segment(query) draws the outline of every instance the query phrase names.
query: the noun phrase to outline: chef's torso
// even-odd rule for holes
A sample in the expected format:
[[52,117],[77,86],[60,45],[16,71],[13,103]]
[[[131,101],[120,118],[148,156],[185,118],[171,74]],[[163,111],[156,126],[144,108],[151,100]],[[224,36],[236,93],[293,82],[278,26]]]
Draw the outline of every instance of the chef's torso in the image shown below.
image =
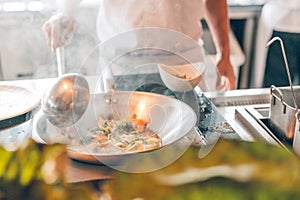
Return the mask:
[[183,33],[197,41],[202,35],[202,29],[200,21],[204,16],[204,8],[202,0],[125,0],[101,0],[100,3],[97,28],[99,39],[102,41],[106,40],[119,33],[132,30],[132,29],[148,27],[158,27],[171,29]]
[[100,0],[100,4],[97,25],[97,31],[99,39],[101,42],[101,65],[104,76],[105,88],[110,88],[111,80],[111,76],[120,76],[126,74],[138,74],[157,73],[157,63],[170,64],[181,64],[185,62],[192,63],[202,61],[202,47],[199,42],[202,35],[202,31],[201,20],[204,16],[204,0],[109,0]]

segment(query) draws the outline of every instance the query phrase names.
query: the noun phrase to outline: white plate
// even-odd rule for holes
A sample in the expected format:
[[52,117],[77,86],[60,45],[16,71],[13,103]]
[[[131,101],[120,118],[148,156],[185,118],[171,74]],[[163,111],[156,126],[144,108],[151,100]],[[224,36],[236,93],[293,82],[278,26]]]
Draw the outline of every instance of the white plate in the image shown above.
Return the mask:
[[31,111],[39,105],[40,99],[31,91],[25,88],[17,86],[9,85],[0,85],[0,121],[3,120],[14,118],[27,113]]
[[194,89],[200,82],[201,81],[206,70],[206,66],[202,63],[193,63],[195,64],[174,65],[170,65],[158,64],[158,65],[160,76],[162,80],[167,87],[173,91],[182,92],[190,91]]

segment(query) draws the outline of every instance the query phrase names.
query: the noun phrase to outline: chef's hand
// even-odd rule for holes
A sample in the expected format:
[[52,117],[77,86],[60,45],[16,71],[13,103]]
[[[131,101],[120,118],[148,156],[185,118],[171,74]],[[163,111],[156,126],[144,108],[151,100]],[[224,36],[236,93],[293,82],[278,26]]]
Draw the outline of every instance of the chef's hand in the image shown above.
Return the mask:
[[217,68],[219,72],[218,79],[217,77],[216,89],[219,90],[231,90],[235,89],[235,81],[236,79],[234,71],[229,58],[219,58],[217,61]]
[[74,31],[75,27],[75,19],[72,17],[62,14],[64,13],[60,13],[53,16],[45,22],[43,26],[42,27],[43,33],[44,31],[45,38],[52,51],[55,52],[55,51],[57,47],[65,44],[73,31]]

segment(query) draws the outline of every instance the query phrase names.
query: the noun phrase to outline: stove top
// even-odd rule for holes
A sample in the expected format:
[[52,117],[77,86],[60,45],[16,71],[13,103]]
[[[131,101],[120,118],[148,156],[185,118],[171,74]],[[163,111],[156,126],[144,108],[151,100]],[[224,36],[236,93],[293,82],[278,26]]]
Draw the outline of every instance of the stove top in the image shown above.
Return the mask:
[[199,104],[200,120],[198,124],[198,127],[204,136],[209,136],[210,134],[214,134],[219,133],[221,137],[229,139],[241,139],[240,137],[231,126],[225,119],[222,114],[219,113],[215,105],[203,94],[205,93],[198,93],[197,96],[198,102]]
[[242,121],[244,125],[248,128],[256,139],[259,140],[265,141],[272,144],[278,145],[282,147],[291,152],[292,147],[293,143],[293,139],[290,139],[286,137],[284,133],[277,129],[275,125],[272,122],[269,117],[269,112],[270,108],[268,104],[262,104],[260,105],[256,105],[244,106],[236,108],[236,116],[238,120]]

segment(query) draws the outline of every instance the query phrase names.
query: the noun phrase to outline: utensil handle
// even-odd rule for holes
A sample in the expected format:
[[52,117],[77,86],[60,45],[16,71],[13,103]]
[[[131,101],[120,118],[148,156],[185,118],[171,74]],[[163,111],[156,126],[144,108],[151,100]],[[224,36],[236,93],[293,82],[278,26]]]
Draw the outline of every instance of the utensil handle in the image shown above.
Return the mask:
[[57,68],[58,66],[57,70],[58,68],[58,76],[62,76],[64,74],[65,70],[65,48],[62,46],[58,47],[56,49]]
[[281,103],[283,103],[283,94],[280,89],[273,85],[271,85],[270,89],[271,91],[271,95],[273,96],[277,96],[274,94],[276,90],[276,92],[277,92],[280,98]]

